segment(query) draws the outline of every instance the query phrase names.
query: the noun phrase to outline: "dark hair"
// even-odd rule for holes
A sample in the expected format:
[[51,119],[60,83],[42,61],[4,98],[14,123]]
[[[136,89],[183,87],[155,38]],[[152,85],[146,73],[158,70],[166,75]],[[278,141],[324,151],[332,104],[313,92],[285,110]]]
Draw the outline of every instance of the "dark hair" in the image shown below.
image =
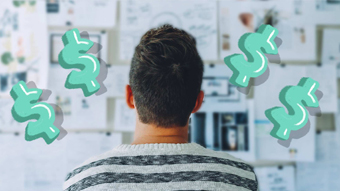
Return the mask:
[[154,124],[161,127],[180,126],[185,126],[191,113],[195,106],[196,100],[201,88],[203,72],[203,64],[196,47],[195,39],[185,31],[175,28],[170,25],[164,25],[158,28],[151,29],[144,34],[136,48],[132,61],[129,77],[129,81],[134,98],[140,121],[146,124]]

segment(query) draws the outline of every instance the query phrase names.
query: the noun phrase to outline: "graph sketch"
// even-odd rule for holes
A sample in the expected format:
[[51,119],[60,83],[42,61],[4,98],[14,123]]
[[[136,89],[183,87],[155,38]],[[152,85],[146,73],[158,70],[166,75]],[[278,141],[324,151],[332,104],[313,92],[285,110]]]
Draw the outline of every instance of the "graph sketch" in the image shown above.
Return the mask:
[[123,60],[127,60],[131,59],[136,45],[138,44],[141,37],[145,32],[152,28],[156,28],[165,24],[170,24],[186,31],[195,37],[199,53],[204,60],[216,60],[217,58],[217,10],[216,3],[214,2],[204,0],[194,1],[176,1],[178,2],[170,1],[141,1],[130,0],[126,1],[121,1],[120,6],[121,13],[120,22],[121,26],[120,31],[120,58]]

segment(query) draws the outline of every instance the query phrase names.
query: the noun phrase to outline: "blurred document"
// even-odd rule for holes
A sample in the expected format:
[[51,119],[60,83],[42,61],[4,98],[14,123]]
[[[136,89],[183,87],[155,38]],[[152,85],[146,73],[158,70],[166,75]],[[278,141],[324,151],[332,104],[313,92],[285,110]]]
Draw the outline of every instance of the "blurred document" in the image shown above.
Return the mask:
[[70,133],[62,139],[54,142],[48,146],[43,139],[39,139],[29,142],[25,140],[23,132],[17,135],[12,133],[0,134],[0,151],[1,155],[0,160],[0,190],[8,191],[12,190],[21,191],[58,191],[62,190],[62,185],[67,174],[75,168],[90,158],[107,152],[122,143],[122,138],[121,133]]
[[66,79],[71,70],[65,70],[59,66],[50,68],[50,77],[48,85],[48,89],[52,91],[52,93],[47,101],[56,105],[55,109],[56,119],[63,119],[62,127],[66,129],[105,129],[107,116],[106,115],[107,110],[106,109],[107,98],[104,96],[96,96],[84,97],[81,89],[65,89],[64,84]]
[[135,130],[136,122],[136,111],[135,109],[131,109],[128,107],[125,99],[116,99],[115,103],[114,130],[119,131],[128,131],[132,132]]
[[316,161],[319,162],[339,162],[340,160],[340,144],[338,132],[330,131],[320,131],[322,132],[316,134]]
[[67,158],[67,171],[69,172],[83,163],[87,160],[94,156],[99,155],[111,150],[116,146],[122,144],[122,137],[121,133],[69,133],[67,139],[66,136],[68,146],[66,154]]
[[[268,120],[255,120],[256,138],[257,146],[256,144],[257,159],[262,160],[267,160],[290,161],[315,161],[315,116],[309,117],[309,122],[306,127],[302,127],[309,129],[306,135],[298,139],[292,139],[290,143],[288,148],[279,143],[278,139],[275,138],[270,135],[270,132],[273,128],[273,124]],[[288,144],[285,140],[284,145]]]
[[302,20],[293,13],[293,5],[294,1],[277,0],[275,1],[219,1],[219,18],[220,41],[219,45],[220,59],[235,53],[243,54],[238,47],[238,42],[241,36],[246,33],[254,33],[263,24],[268,24],[278,29],[279,33],[277,37],[278,42],[281,41],[279,49],[279,53],[281,60],[315,60],[316,51],[315,46],[316,40],[315,25],[311,23],[302,22]]
[[30,142],[26,142],[24,154],[25,162],[25,174],[25,191],[42,191],[46,190],[57,191],[61,189],[62,182],[64,181],[65,175],[67,171],[67,157],[65,154],[69,145],[66,144],[66,139],[55,141],[52,144],[48,145],[41,139],[39,139]]
[[317,11],[324,12],[335,12],[339,13],[340,9],[340,2],[337,0],[319,0],[315,1],[316,5],[315,3],[316,7],[315,5]]
[[258,167],[254,168],[259,184],[259,190],[262,191],[295,191],[295,174],[294,170],[295,170],[294,166],[274,166],[272,167]]
[[122,133],[101,133],[102,138],[101,138],[99,150],[100,153],[104,153],[111,150],[115,147],[121,144],[122,144]]
[[[291,85],[292,86],[296,86],[302,77],[305,77],[305,66],[297,65],[292,66],[290,65],[281,66],[277,64],[268,64],[269,72],[269,76],[267,80],[262,84],[254,87],[255,111],[255,118],[260,120],[267,119],[264,112],[268,109],[277,106],[283,106],[279,99],[279,95],[282,89],[287,86]],[[255,78],[255,84],[260,78]]]
[[219,14],[220,46],[219,48],[221,59],[232,54],[237,53],[242,53],[238,46],[238,42],[240,38],[244,33],[255,32],[255,20],[254,15],[251,11],[254,3],[249,1],[244,2],[238,1],[219,1],[219,10],[220,8]]
[[64,121],[62,127],[69,129],[106,129],[106,97],[85,97],[81,94],[73,94],[55,93],[53,97],[55,98],[55,102],[62,110],[58,114],[64,116]]
[[224,64],[204,64],[204,71],[202,85],[202,90],[205,94],[204,101],[200,110],[201,111],[216,111],[220,110],[222,111],[226,109],[233,111],[244,110],[247,108],[246,98],[246,94],[239,92],[238,87],[228,82],[233,72]]
[[0,1],[0,73],[0,96],[10,97],[9,92],[14,85],[21,80],[27,82],[34,81],[39,88],[46,88],[47,84],[48,70],[48,62],[47,33],[46,10],[45,1],[34,1],[34,3],[24,1],[21,3],[18,1]]
[[[80,36],[87,39],[87,38],[95,43],[88,52],[100,59],[107,61],[107,51],[108,47],[107,42],[107,33],[105,32],[93,31],[86,31],[80,30]],[[62,42],[62,37],[65,33],[67,31],[56,30],[52,30],[54,31],[49,31],[49,44],[50,56],[49,60],[51,65],[49,66],[54,67],[55,67],[59,66],[60,68],[58,58],[59,54],[64,47],[63,40]],[[67,70],[70,71],[72,70]]]
[[321,91],[323,96],[319,102],[319,105],[321,109],[321,112],[331,112],[335,113],[338,111],[337,104],[338,99],[337,96],[338,93],[337,88],[337,68],[335,63],[330,63],[328,64],[323,64],[320,66],[308,66],[306,69],[306,73],[304,77],[310,77],[315,80],[319,82],[319,86],[318,90],[320,90]]
[[14,133],[0,133],[0,190],[3,191],[11,190],[20,191],[26,191],[25,186],[25,145],[28,141],[25,141],[24,134],[22,133],[18,135],[14,135]]
[[107,91],[104,95],[111,97],[124,97],[125,95],[125,88],[129,83],[129,76],[130,66],[118,66],[112,65],[108,68],[108,72],[107,77],[104,82],[105,87],[106,85]]
[[[309,123],[305,126],[307,134],[298,139],[292,139],[290,143],[286,141],[280,142],[289,147],[285,147],[278,143],[278,139],[272,137],[270,133],[273,128],[273,124],[266,117],[264,112],[268,109],[277,106],[284,107],[279,98],[279,93],[284,87],[289,85],[296,86],[302,77],[312,77],[314,80],[314,75],[319,68],[320,73],[317,73],[327,78],[328,72],[321,70],[321,67],[313,66],[295,66],[287,65],[283,67],[275,64],[269,64],[269,68],[270,72],[269,77],[262,85],[255,87],[254,97],[255,101],[255,119],[256,129],[257,155],[258,159],[269,160],[301,161],[314,161],[315,155],[315,116],[309,115]],[[331,82],[321,79],[317,76],[320,84],[319,89],[322,91]],[[328,109],[330,111],[334,110],[334,108],[323,107],[322,102],[321,102],[327,95],[324,90],[324,95],[320,102],[321,113]],[[325,100],[326,104],[329,100]],[[330,74],[333,71],[329,71]],[[331,104],[336,104],[336,102]],[[333,96],[337,95],[330,95]]]
[[184,30],[195,37],[198,50],[201,57],[205,60],[217,60],[217,3],[214,1],[201,0],[195,1],[184,1],[178,0],[168,1],[146,0],[141,1],[135,0],[120,1],[120,59],[129,60],[132,58],[135,46],[139,43],[140,39],[145,32],[152,28],[158,27],[164,24],[169,24]]
[[3,131],[8,131],[12,132],[15,131],[19,131],[24,132],[27,124],[27,122],[21,123],[17,122],[13,117],[11,111],[14,104],[14,100],[11,98],[0,98],[0,130]]
[[340,164],[339,162],[335,163],[327,163],[321,162],[309,163],[305,163],[299,162],[296,166],[297,175],[296,176],[297,182],[296,189],[299,191],[331,191],[340,190],[339,171],[340,173]]
[[218,78],[220,77],[206,77],[202,82],[202,89],[204,89],[205,96],[228,96],[228,87],[229,83],[228,78],[224,77]]
[[47,0],[46,5],[47,5],[48,25],[53,26],[65,26],[88,27],[105,27],[110,28],[115,27],[116,23],[117,7],[117,0],[87,0],[83,1],[65,0]]
[[283,106],[279,99],[279,94],[284,87],[289,86],[296,86],[302,77],[309,77],[319,82],[319,86],[318,90],[322,92],[322,99],[318,102],[322,112],[337,112],[337,85],[336,68],[335,64],[323,64],[322,66],[310,65],[288,65],[282,66],[275,64],[269,64],[268,66],[270,72],[269,77],[261,86],[256,86],[254,94],[256,108],[256,119],[266,119],[264,112],[265,110],[275,106]]
[[340,29],[325,29],[323,30],[322,49],[322,64],[326,64],[335,62],[338,66],[340,63]]

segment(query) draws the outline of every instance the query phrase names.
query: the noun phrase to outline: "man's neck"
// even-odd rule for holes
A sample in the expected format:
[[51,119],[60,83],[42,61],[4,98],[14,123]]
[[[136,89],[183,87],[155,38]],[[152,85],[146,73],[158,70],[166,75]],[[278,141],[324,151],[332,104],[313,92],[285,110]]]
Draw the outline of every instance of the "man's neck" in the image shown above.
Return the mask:
[[150,124],[146,124],[142,123],[137,119],[137,122],[135,131],[134,140],[131,144],[141,144],[162,143],[188,143],[188,125],[181,127],[173,126],[175,127],[158,127],[154,125]]

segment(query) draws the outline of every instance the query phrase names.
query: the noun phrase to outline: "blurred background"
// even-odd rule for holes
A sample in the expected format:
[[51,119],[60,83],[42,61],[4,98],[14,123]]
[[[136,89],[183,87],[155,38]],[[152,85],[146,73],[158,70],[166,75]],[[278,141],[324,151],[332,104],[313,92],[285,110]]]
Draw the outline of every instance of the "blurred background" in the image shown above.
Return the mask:
[[[164,1],[136,0],[26,0],[20,1],[0,0],[0,191],[53,191],[62,190],[63,180],[69,171],[90,157],[105,152],[122,143],[127,144],[132,143],[135,121],[135,111],[127,108],[124,99],[124,88],[128,81],[129,66],[134,49],[140,38],[148,29],[165,24],[171,24],[190,33],[196,38],[198,50],[205,63],[205,69],[202,87],[206,94],[202,108],[190,120],[189,140],[210,149],[229,153],[252,164],[255,168],[261,191],[315,191],[340,190],[340,138],[338,102],[338,84],[340,56],[340,0],[245,0],[241,1],[231,0],[210,1],[195,0],[168,0]],[[58,54],[64,47],[61,38],[66,31],[77,27],[83,38],[88,38],[96,43],[90,51],[109,67],[104,84],[107,91],[99,96],[95,95],[85,98],[80,89],[71,90],[64,88],[65,79],[71,70],[62,69],[58,62]],[[265,116],[264,111],[269,108],[282,105],[278,100],[280,90],[287,85],[297,85],[301,77],[311,77],[320,83],[319,108],[309,109],[309,122],[301,131],[300,135],[288,141],[279,141],[268,134],[274,127]],[[26,82],[33,81],[38,88],[51,90],[44,94],[47,102],[55,105],[56,123],[61,124],[61,132],[57,140],[48,145],[41,139],[29,142],[24,137],[26,123],[18,123],[12,118],[11,109],[14,103],[8,92],[20,79]],[[256,31],[261,24],[270,24],[278,29],[279,33],[275,41],[279,47],[279,55],[269,55],[270,64],[266,73],[251,82],[249,88],[240,89],[227,82],[232,74],[223,61],[224,57],[236,53],[241,53],[237,44],[242,34]]]

